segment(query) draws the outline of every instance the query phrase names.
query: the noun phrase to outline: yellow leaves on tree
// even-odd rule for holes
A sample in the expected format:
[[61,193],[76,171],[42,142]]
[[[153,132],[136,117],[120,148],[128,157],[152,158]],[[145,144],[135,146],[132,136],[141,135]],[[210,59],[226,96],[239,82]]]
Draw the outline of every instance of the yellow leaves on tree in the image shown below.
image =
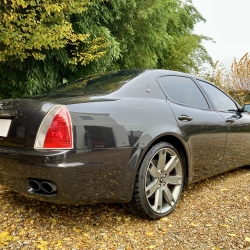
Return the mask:
[[[108,44],[103,42],[103,38],[91,39],[89,34],[77,34],[75,33],[69,20],[71,14],[78,13],[83,13],[86,9],[90,1],[88,0],[62,0],[58,1],[52,0],[5,0],[0,6],[0,44],[1,48],[0,53],[0,62],[4,62],[8,60],[19,59],[22,61],[28,57],[32,57],[38,60],[43,60],[46,54],[46,50],[55,49],[60,49],[70,45],[69,63],[74,64],[80,63],[84,65],[100,57],[105,53],[104,50]],[[83,50],[81,45],[87,45],[87,49]]]

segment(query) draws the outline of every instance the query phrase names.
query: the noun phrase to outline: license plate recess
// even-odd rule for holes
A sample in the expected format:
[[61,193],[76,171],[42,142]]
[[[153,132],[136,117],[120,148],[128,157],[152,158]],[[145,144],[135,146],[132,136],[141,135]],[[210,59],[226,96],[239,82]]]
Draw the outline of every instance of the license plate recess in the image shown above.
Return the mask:
[[7,137],[11,123],[12,120],[8,119],[0,119],[0,137]]

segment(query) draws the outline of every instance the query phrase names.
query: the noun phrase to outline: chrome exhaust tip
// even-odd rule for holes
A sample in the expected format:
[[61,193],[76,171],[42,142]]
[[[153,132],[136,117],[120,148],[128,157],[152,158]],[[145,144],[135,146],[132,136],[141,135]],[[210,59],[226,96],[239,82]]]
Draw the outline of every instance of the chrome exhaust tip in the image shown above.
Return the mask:
[[41,187],[43,191],[50,194],[53,193],[57,191],[57,187],[56,184],[55,184],[52,182],[45,181],[41,183]]
[[39,182],[33,179],[31,180],[29,180],[29,185],[32,189],[33,191],[37,191],[41,190],[41,186]]

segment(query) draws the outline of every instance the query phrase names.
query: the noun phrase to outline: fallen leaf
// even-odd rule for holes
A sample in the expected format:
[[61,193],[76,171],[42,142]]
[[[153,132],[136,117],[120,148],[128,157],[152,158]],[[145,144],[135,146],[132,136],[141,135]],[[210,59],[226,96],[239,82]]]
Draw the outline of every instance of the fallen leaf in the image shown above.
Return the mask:
[[57,222],[55,218],[53,218],[51,219],[52,225],[55,225]]
[[26,232],[23,228],[19,233],[20,236],[21,234],[21,236],[27,233]]
[[245,240],[248,242],[250,242],[250,238],[249,237],[245,237]]
[[72,240],[68,237],[63,238],[64,241],[67,241]]
[[36,246],[36,248],[41,249],[47,249],[46,245],[49,243],[46,241],[40,241],[39,240],[40,244]]
[[85,238],[86,237],[90,237],[91,236],[87,233],[84,233]]
[[148,247],[150,248],[148,249],[153,249],[157,246],[152,245]]
[[155,233],[153,232],[146,232],[147,237],[148,236],[151,236]]
[[220,224],[221,227],[225,227],[229,228],[230,226],[226,224]]
[[168,221],[170,220],[166,217],[160,219],[164,221]]
[[199,225],[192,222],[190,225],[194,227],[197,227]]
[[9,234],[9,232],[5,231],[3,232],[1,232],[0,235],[0,239],[7,237]]
[[62,242],[63,241],[59,240],[58,241],[55,245],[55,247],[61,247],[62,246]]
[[235,234],[227,234],[232,237],[238,236]]
[[1,232],[0,235],[0,243],[6,243],[4,242],[9,241],[14,237],[10,236],[9,232],[5,231],[3,232]]
[[73,230],[78,233],[82,232],[81,231],[81,230],[74,227]]
[[132,236],[134,234],[130,231],[127,232],[129,236]]
[[208,227],[212,227],[212,224],[207,224],[204,226]]

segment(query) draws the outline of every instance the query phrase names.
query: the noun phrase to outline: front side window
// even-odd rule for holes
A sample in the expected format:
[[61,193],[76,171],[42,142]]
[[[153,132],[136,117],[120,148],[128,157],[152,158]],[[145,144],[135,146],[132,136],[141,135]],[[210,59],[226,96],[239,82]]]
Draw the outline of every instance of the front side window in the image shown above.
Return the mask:
[[163,76],[165,77],[160,77],[158,80],[160,84],[160,85],[169,98],[175,102],[189,106],[201,108],[208,109],[209,107],[203,95],[200,90],[192,79],[187,77],[171,76]]
[[237,110],[237,107],[235,103],[226,95],[220,90],[214,86],[208,83],[198,80],[197,80],[198,82],[201,86],[206,92],[209,96],[213,103],[215,107],[218,111],[222,111]]

